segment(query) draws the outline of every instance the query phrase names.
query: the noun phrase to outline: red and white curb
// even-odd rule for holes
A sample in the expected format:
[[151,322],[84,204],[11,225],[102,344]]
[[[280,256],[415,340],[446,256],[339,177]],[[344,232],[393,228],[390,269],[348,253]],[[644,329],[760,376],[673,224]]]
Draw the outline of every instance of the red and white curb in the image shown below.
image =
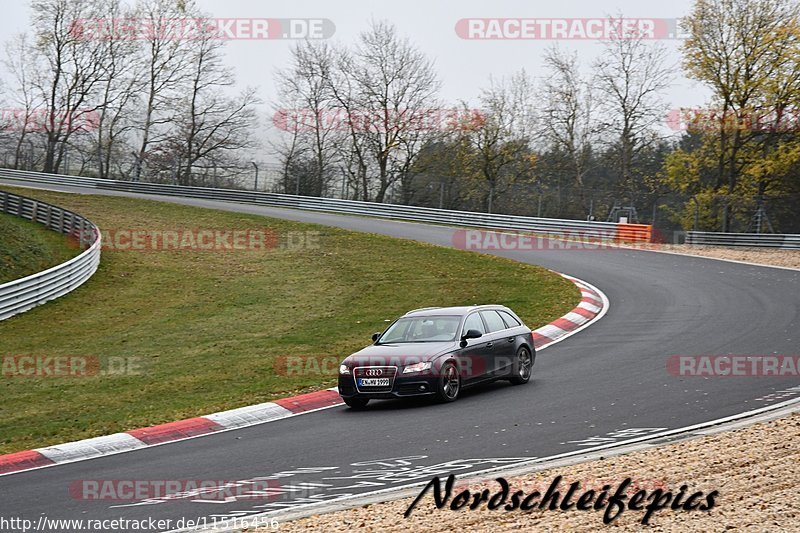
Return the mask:
[[541,350],[576,333],[604,316],[609,306],[608,298],[598,289],[585,281],[563,274],[559,274],[579,287],[581,294],[581,301],[573,310],[560,318],[548,324],[533,331],[534,343],[536,350]]
[[[0,475],[90,459],[241,428],[298,415],[343,404],[336,388],[301,395],[174,422],[78,441],[4,455],[0,455]],[[559,319],[533,332],[535,348],[541,350],[578,332],[603,316],[608,308],[608,300],[602,292],[584,281],[561,274],[581,289],[582,299],[578,306]]]
[[95,458],[162,444],[240,428],[271,421],[341,404],[342,402],[337,390],[333,388],[260,404],[164,424],[78,441],[4,455],[0,455],[0,475]]

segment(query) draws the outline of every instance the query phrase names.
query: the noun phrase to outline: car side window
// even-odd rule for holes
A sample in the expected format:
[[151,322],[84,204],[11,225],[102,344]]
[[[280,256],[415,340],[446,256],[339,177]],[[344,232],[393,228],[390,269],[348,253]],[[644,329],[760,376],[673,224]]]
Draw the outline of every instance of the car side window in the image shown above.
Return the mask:
[[503,319],[509,329],[514,327],[521,326],[521,323],[509,313],[505,311],[500,310],[498,312]]
[[462,335],[466,333],[468,330],[473,329],[480,331],[483,334],[487,332],[482,321],[478,313],[473,313],[466,318],[464,325]]
[[489,332],[493,332],[502,330],[506,329],[506,326],[499,314],[493,310],[489,310],[487,311],[481,311],[480,315],[481,314],[487,325]]

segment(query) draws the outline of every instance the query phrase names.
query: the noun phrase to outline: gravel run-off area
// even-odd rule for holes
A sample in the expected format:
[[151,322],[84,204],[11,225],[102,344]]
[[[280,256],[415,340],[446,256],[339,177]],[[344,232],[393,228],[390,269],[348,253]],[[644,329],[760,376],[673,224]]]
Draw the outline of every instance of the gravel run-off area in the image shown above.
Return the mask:
[[800,269],[800,250],[779,250],[741,247],[743,248],[688,245],[648,245],[654,249],[692,255],[697,255],[714,258],[769,265]]

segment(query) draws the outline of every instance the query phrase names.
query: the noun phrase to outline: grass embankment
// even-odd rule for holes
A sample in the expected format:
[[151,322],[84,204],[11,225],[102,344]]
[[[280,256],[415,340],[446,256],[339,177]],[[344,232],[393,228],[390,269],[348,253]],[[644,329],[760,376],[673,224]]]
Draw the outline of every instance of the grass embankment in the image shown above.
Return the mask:
[[56,232],[49,230],[42,225],[5,213],[0,213],[0,284],[4,283],[36,273],[66,261],[79,253],[77,243],[70,242],[67,237]]
[[370,335],[407,310],[425,306],[498,302],[514,308],[530,327],[538,327],[568,312],[579,300],[579,292],[570,282],[544,269],[485,255],[326,227],[152,201],[27,190],[25,194],[80,212],[106,231],[138,229],[152,231],[195,229],[226,230],[270,230],[282,238],[289,232],[319,232],[315,246],[249,251],[105,251],[96,276],[75,292],[0,324],[0,356],[79,356],[107,361],[111,358],[134,358],[141,371],[133,375],[96,375],[88,377],[0,377],[0,454],[121,431],[266,401],[335,385],[335,374],[311,372],[288,375],[272,365],[282,356],[328,356],[341,358],[369,343]]

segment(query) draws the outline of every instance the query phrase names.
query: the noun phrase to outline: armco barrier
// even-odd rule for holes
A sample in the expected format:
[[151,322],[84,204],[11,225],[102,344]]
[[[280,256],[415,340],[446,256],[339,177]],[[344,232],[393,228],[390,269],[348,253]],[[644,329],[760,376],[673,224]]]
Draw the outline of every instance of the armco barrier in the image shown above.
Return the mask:
[[62,208],[40,201],[0,190],[0,208],[3,212],[43,224],[49,229],[78,238],[82,248],[87,247],[81,254],[63,263],[41,272],[0,285],[0,321],[1,321],[70,292],[82,284],[94,274],[100,262],[101,246],[101,235],[97,227],[82,216]]
[[651,236],[651,225],[625,224],[542,218],[448,210],[422,207],[327,198],[298,196],[263,192],[109,180],[4,169],[0,169],[0,178],[10,179],[28,182],[75,186],[158,195],[187,197],[345,214],[358,215],[428,223],[540,233],[573,234],[585,239],[649,241]]
[[745,247],[757,247],[791,249],[800,249],[800,234],[771,234],[737,233],[698,232],[692,231],[686,233],[686,244],[701,245]]

